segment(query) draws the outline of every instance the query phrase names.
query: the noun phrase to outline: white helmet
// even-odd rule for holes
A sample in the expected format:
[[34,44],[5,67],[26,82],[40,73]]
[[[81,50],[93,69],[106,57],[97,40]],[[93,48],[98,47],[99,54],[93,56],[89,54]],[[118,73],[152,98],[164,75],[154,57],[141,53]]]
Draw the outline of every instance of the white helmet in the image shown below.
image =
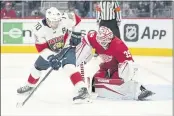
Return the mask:
[[52,7],[46,10],[46,19],[47,23],[51,28],[56,29],[57,28],[60,21],[61,21],[62,15],[60,11],[56,8],[54,7]]
[[107,48],[108,45],[112,40],[114,36],[112,31],[108,28],[104,26],[101,26],[99,29],[99,30],[97,34],[97,38],[96,39],[99,44],[104,48]]

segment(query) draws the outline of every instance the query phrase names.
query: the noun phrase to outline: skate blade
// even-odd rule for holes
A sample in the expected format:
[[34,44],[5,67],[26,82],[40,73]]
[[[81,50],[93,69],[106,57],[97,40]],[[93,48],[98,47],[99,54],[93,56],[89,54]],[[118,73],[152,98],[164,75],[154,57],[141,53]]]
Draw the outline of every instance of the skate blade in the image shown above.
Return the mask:
[[17,93],[18,96],[27,96],[33,91],[30,91],[22,93]]
[[152,92],[151,94],[146,97],[142,99],[138,99],[137,101],[149,101],[152,96],[156,94],[157,93]]
[[73,101],[73,104],[86,104],[94,102],[91,100],[92,99],[87,98],[85,99],[77,99]]

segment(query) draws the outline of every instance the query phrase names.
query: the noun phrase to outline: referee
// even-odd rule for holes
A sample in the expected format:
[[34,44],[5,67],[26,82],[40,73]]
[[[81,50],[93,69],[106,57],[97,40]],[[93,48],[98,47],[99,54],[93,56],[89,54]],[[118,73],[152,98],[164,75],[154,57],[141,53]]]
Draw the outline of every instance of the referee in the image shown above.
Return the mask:
[[120,38],[120,33],[119,26],[121,22],[121,12],[118,2],[116,0],[112,0],[108,1],[101,0],[97,6],[96,10],[97,16],[97,23],[99,23],[99,27],[104,26],[108,27],[109,28],[113,31],[113,34],[119,38]]

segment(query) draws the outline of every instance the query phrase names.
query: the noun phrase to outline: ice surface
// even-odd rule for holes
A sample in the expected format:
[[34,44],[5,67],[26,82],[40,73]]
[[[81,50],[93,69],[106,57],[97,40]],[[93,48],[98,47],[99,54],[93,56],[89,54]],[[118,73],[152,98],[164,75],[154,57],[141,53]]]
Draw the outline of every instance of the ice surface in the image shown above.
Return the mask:
[[[1,54],[1,101],[1,110],[2,116],[17,115],[17,116],[34,115],[81,115],[79,116],[86,115],[172,115],[172,61],[172,57],[134,57],[136,61],[140,68],[141,76],[139,80],[149,88],[156,92],[156,95],[152,97],[152,100],[146,101],[119,101],[98,99],[94,100],[92,104],[86,104],[76,105],[72,104],[73,87],[71,83],[69,78],[65,76],[64,72],[61,70],[58,72],[52,72],[49,76],[38,89],[28,102],[21,108],[16,108],[16,103],[22,100],[25,96],[17,95],[16,91],[19,86],[23,85],[27,78],[30,72],[30,70],[36,59],[38,55],[36,54]],[[97,71],[98,67],[99,59],[93,59],[90,63],[85,66],[85,76],[91,76]],[[46,72],[46,70],[43,74],[43,77]]]

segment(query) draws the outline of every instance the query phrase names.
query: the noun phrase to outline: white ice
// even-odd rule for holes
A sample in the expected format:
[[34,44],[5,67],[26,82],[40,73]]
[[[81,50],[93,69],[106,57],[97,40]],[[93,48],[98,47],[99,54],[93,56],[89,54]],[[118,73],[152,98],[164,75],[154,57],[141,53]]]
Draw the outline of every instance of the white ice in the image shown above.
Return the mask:
[[[16,103],[22,100],[27,96],[21,96],[16,93],[17,88],[24,84],[27,79],[30,72],[31,67],[38,55],[36,54],[1,54],[1,103],[1,112],[2,116],[19,115],[23,116],[28,115],[81,115],[79,116],[86,115],[146,115],[172,115],[172,79],[173,81],[172,72],[172,57],[145,57],[135,56],[134,59],[138,63],[142,76],[138,78],[142,83],[156,92],[156,97],[149,101],[123,101],[103,100],[99,99],[93,100],[93,104],[86,104],[76,105],[72,104],[73,87],[68,77],[64,77],[64,72],[60,70],[59,72],[53,71],[50,75],[37,90],[34,94],[22,108],[16,108]],[[85,66],[85,74],[88,76],[92,76],[97,70],[99,61],[97,59],[93,59],[89,64]],[[46,72],[42,75],[44,76]]]

